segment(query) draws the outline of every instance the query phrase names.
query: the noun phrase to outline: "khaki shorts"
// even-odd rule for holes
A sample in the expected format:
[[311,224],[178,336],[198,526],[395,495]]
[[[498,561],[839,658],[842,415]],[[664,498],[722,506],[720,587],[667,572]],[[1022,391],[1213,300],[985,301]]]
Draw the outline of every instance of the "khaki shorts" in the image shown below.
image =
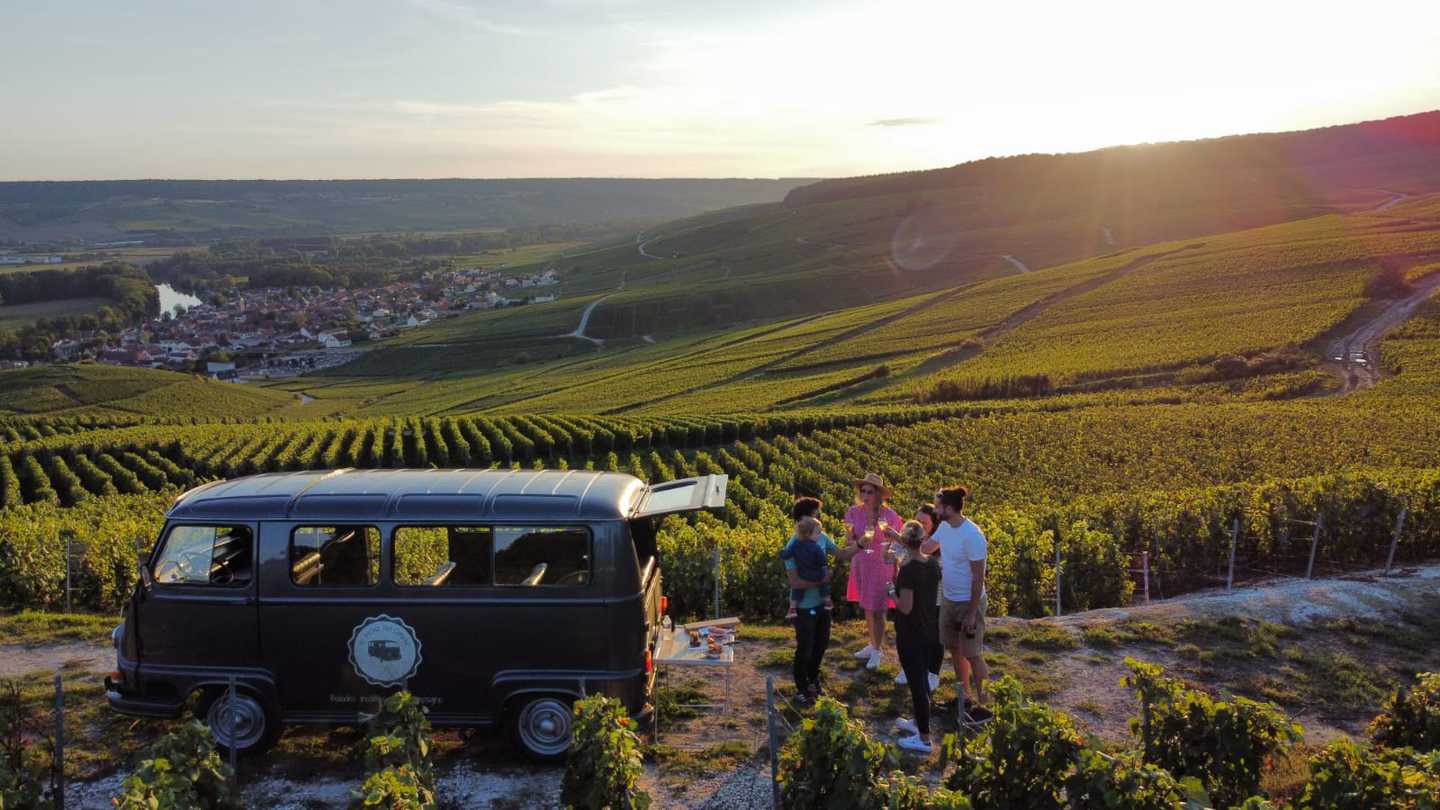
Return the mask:
[[982,653],[985,625],[985,617],[986,599],[982,594],[980,607],[977,613],[976,624],[973,637],[967,637],[962,628],[963,619],[970,608],[970,601],[956,602],[947,598],[943,599],[940,611],[939,628],[939,639],[942,646],[949,651],[958,647],[961,655],[965,657],[979,657]]

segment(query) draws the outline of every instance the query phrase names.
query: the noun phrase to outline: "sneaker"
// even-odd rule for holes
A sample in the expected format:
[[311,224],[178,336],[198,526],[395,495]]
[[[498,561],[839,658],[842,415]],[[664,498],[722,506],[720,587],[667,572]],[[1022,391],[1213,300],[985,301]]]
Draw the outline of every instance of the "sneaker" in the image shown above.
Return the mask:
[[932,693],[938,689],[940,684],[940,675],[933,673],[929,673],[928,678],[929,689]]
[[793,703],[800,708],[809,708],[814,704],[815,700],[810,694],[803,692],[794,695]]
[[908,685],[908,679],[903,669],[896,677],[893,681],[898,685]]
[[918,735],[918,727],[914,721],[906,718],[901,718],[896,721],[895,726],[899,730],[911,735]]
[[870,657],[866,665],[866,669],[872,671],[877,670],[883,660],[883,653],[879,651],[875,651]]
[[929,755],[933,750],[931,744],[917,734],[913,734],[899,739],[896,744],[902,749],[913,752]]
[[798,616],[798,609],[794,606],[790,606],[787,613],[785,617],[787,619],[796,619]]
[[867,644],[864,648],[854,654],[854,657],[858,659],[866,659],[871,657],[877,652],[873,646]]

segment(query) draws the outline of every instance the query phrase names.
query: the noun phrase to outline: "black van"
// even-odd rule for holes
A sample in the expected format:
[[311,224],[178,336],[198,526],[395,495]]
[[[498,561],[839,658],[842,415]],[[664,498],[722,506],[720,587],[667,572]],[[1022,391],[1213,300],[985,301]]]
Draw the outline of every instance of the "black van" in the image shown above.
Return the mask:
[[[598,691],[621,699],[636,717],[648,717],[654,677],[651,659],[664,609],[655,528],[659,515],[724,506],[727,477],[710,475],[651,486],[630,475],[609,472],[516,470],[344,470],[259,475],[202,485],[176,499],[114,639],[118,666],[105,683],[111,707],[132,716],[176,717],[191,700],[221,745],[247,753],[269,745],[285,724],[352,724],[361,721],[387,693],[406,687],[425,703],[436,726],[508,725],[519,748],[539,759],[560,759],[568,748],[573,700]],[[233,679],[237,697],[226,697]]]

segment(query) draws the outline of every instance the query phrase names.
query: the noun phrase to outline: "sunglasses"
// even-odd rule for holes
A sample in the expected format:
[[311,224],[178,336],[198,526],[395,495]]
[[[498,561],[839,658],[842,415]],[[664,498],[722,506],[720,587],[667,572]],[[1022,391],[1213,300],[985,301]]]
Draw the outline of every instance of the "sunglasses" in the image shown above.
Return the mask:
[[876,489],[870,486],[862,486],[859,490],[861,494],[872,494],[876,492]]

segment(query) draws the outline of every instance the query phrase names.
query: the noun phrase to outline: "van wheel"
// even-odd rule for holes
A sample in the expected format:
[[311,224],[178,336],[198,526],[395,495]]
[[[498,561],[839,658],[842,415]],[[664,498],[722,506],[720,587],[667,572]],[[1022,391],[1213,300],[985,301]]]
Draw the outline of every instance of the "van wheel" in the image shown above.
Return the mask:
[[513,742],[530,758],[543,762],[559,762],[564,760],[570,745],[573,727],[573,711],[570,702],[556,697],[547,696],[532,698],[523,703],[512,715],[511,729]]
[[227,690],[214,690],[205,694],[195,710],[196,718],[202,718],[209,728],[218,748],[227,753],[233,745],[239,755],[258,754],[268,749],[279,737],[280,725],[273,713],[254,694],[237,689],[232,700]]

